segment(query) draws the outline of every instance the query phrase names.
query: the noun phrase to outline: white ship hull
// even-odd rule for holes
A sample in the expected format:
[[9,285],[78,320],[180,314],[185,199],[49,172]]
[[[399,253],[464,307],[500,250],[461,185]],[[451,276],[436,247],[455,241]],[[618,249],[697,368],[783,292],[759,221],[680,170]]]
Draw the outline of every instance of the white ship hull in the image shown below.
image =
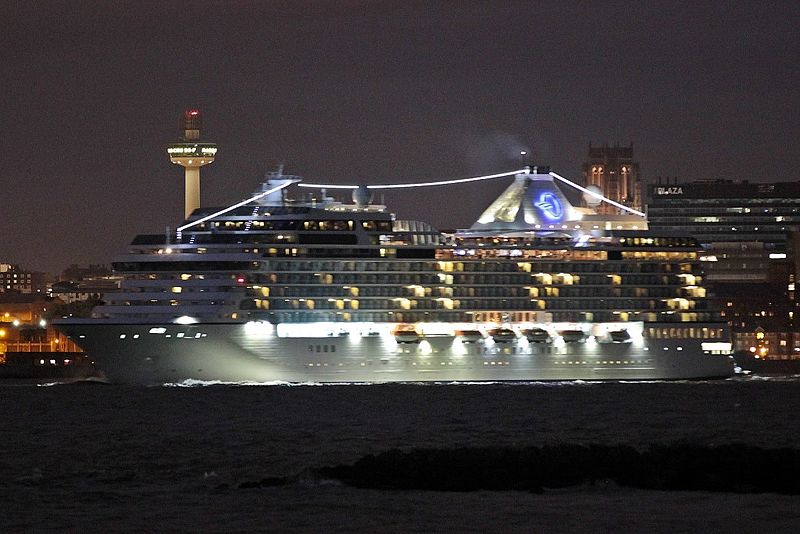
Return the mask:
[[627,343],[598,342],[590,335],[585,342],[563,343],[532,343],[522,337],[510,342],[497,343],[489,339],[467,342],[454,335],[426,336],[418,342],[403,343],[386,334],[342,335],[319,337],[279,337],[273,326],[264,323],[170,324],[112,324],[93,321],[64,321],[58,327],[84,348],[111,383],[160,384],[190,380],[236,382],[317,382],[346,383],[363,382],[613,380],[671,380],[727,377],[733,374],[733,360],[727,355],[703,351],[700,339],[640,339]]

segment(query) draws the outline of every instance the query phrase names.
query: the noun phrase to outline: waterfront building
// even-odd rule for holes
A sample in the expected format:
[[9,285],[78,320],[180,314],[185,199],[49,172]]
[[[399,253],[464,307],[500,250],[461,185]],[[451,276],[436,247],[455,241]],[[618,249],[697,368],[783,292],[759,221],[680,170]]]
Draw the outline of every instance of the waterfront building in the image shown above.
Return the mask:
[[25,294],[36,293],[45,293],[47,280],[44,273],[24,270],[17,265],[9,263],[0,263],[0,293],[9,292],[16,292]]
[[25,294],[14,292],[5,292],[0,295],[0,323],[7,324],[13,324],[14,326],[29,325],[36,325],[44,318],[48,307],[48,301],[43,295],[35,294]]
[[[595,188],[598,193],[607,198],[636,210],[642,211],[641,181],[639,164],[633,158],[633,144],[626,146],[604,144],[600,146],[593,146],[590,142],[587,161],[582,164],[582,171],[585,185],[590,188]],[[599,213],[611,214],[620,212],[618,208],[608,203],[593,202],[592,198],[584,196],[584,206],[590,206]]]
[[[798,231],[800,227],[800,182],[752,183],[745,181],[719,180],[681,182],[675,181],[653,183],[648,189],[648,218],[651,229],[669,230],[693,234],[704,247],[705,279],[719,303],[723,314],[732,323],[735,348],[741,350],[766,347],[768,355],[780,357],[800,356],[800,336],[796,333],[798,304],[795,294],[795,285],[798,272]],[[758,329],[763,335],[756,339]]]
[[53,301],[41,294],[24,294],[7,292],[0,295],[0,356],[8,352],[61,351],[81,352],[77,346],[56,330],[51,328],[47,319],[49,311],[53,305]]
[[31,379],[48,379],[83,378],[94,375],[95,371],[91,361],[75,343],[59,331],[53,328],[46,318],[52,309],[53,301],[42,294],[30,293],[5,292],[0,295],[0,378]]

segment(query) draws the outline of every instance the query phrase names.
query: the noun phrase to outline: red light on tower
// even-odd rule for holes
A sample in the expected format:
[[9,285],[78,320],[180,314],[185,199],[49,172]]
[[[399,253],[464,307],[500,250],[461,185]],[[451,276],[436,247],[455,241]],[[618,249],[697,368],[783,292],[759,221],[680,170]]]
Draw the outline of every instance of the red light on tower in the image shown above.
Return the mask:
[[183,130],[183,138],[187,140],[195,140],[199,139],[202,126],[202,117],[199,110],[195,109],[189,109],[184,112],[181,122],[181,130]]

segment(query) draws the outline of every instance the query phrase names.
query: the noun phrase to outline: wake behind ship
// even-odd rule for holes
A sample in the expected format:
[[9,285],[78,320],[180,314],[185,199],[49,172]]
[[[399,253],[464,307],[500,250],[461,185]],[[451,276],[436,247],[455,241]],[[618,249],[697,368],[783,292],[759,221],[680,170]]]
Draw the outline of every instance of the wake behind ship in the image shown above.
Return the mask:
[[469,229],[444,233],[423,222],[398,219],[383,206],[371,203],[371,188],[353,186],[353,203],[342,203],[322,194],[306,200],[289,200],[287,189],[304,185],[298,177],[272,173],[253,197],[226,209],[197,209],[174,233],[136,236],[126,254],[115,259],[114,269],[125,276],[122,292],[105,295],[108,303],[93,310],[93,319],[62,319],[56,326],[86,350],[110,381],[153,384],[186,380],[265,382],[636,380],[721,377],[733,374],[728,328],[706,297],[698,255],[699,245],[692,237],[650,233],[640,215],[599,215],[590,209],[573,207],[555,181],[570,182],[544,168],[526,168],[512,173],[514,180]]

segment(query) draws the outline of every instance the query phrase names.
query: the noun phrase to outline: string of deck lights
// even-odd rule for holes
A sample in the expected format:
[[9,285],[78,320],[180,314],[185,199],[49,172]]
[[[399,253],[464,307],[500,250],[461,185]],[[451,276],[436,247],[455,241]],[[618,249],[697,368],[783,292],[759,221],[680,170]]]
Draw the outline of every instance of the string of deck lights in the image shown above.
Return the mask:
[[[367,189],[396,189],[447,185],[499,178],[513,175],[530,173],[530,167],[503,173],[466,178],[427,182],[400,184],[366,185]],[[597,199],[641,217],[645,217],[644,213],[607,198],[601,194],[581,186],[553,172],[548,173],[555,178]],[[356,189],[360,186],[354,185],[330,185],[310,183],[299,183],[299,187],[326,189]]]
[[[522,173],[528,174],[530,169],[521,169],[502,173],[475,177],[428,182],[400,184],[366,185],[367,189],[396,189],[448,185],[478,181],[510,176]],[[301,183],[298,187],[315,188],[344,189],[356,189],[360,186],[354,185],[331,185],[315,184],[311,183],[307,184]]]
[[646,217],[645,213],[636,210],[607,198],[596,192],[581,186],[553,172],[549,172],[550,175],[575,188],[595,198],[608,203],[612,205],[641,217]]
[[207,221],[245,205],[251,202],[287,187],[297,181],[286,181],[285,183],[261,193],[228,207],[179,227],[176,230],[179,235],[183,230]]
[[[221,210],[176,228],[179,235],[183,230],[210,220],[291,185],[296,182],[299,187],[323,189],[347,189],[351,190],[358,189],[359,185],[347,185],[304,183],[299,183],[295,181],[288,181],[280,185]],[[465,178],[438,181],[398,184],[367,185],[366,189],[400,189],[448,185],[494,179],[520,174],[530,174],[530,168],[526,168],[502,173]],[[583,187],[551,171],[549,175],[601,201],[606,202],[616,207],[641,217],[645,217],[644,213],[607,198],[599,193]]]

